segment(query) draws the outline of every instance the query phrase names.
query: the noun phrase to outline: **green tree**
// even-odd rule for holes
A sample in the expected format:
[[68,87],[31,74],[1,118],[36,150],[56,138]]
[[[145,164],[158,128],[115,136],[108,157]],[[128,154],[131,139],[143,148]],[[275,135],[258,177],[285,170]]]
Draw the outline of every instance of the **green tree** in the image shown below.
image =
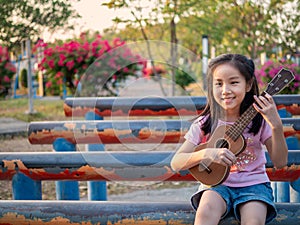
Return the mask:
[[70,1],[60,0],[30,0],[32,1],[24,0],[13,0],[9,1],[5,0],[0,0],[1,7],[0,10],[0,44],[8,46],[10,50],[13,46],[19,46],[20,42],[30,37],[31,39],[38,38],[39,34],[45,31],[53,32],[58,29],[62,29],[66,30],[72,28],[72,25],[69,20],[80,16],[72,9]]
[[209,36],[211,43],[217,50],[217,54],[230,51],[238,52],[249,55],[252,58],[257,58],[261,52],[267,51],[275,46],[280,45],[291,52],[296,52],[297,45],[299,45],[299,14],[297,10],[299,7],[295,0],[274,0],[270,1],[264,0],[248,0],[244,1],[230,0],[220,0],[218,1],[210,1],[209,7],[203,7],[201,11],[195,14],[196,19],[193,20],[189,18],[186,22],[198,20],[199,23],[196,22],[194,28],[198,31],[206,32]]
[[[176,67],[178,59],[179,59],[177,49],[178,40],[177,35],[177,28],[176,30],[177,22],[181,16],[186,16],[190,8],[199,3],[195,0],[168,0],[166,1],[162,0],[152,1],[145,5],[141,0],[111,0],[108,2],[103,4],[110,8],[116,9],[121,8],[130,10],[133,17],[131,19],[127,18],[123,18],[115,17],[115,23],[126,23],[127,25],[126,29],[134,30],[139,29],[144,40],[148,41],[152,39],[170,41],[170,54],[164,54],[170,56],[170,59],[166,59],[171,65],[175,65],[170,69],[172,76],[172,84],[177,83],[176,79]],[[151,67],[153,68],[156,80],[160,81],[160,79],[156,79],[160,76],[155,70],[154,62],[151,57],[152,53],[150,47],[148,47],[149,55],[150,55]],[[172,91],[172,95],[176,94],[174,85]],[[134,31],[135,38],[139,38]],[[130,34],[134,34],[131,31]],[[162,92],[164,93],[163,87]],[[162,88],[161,82],[160,84]]]
[[[201,37],[204,33],[209,36],[210,47],[214,47],[216,54],[227,52],[237,52],[248,55],[252,58],[257,58],[261,52],[266,52],[270,55],[275,47],[281,46],[283,53],[296,53],[300,38],[300,14],[298,13],[300,9],[300,5],[297,0],[247,0],[243,1],[233,0],[215,0],[207,1],[185,0],[157,0],[155,5],[151,11],[151,17],[144,13],[142,13],[143,24],[149,38],[171,41],[170,34],[170,22],[173,18],[177,18],[176,29],[176,37],[179,44],[184,46],[197,54],[201,55]],[[131,37],[139,38],[138,33],[134,32],[136,28],[134,21],[127,19],[128,25],[121,33]],[[110,0],[110,8],[115,2],[117,7],[121,8],[133,5],[133,0],[122,1],[120,0]],[[117,19],[116,22],[123,22]],[[134,11],[136,9],[130,8]]]

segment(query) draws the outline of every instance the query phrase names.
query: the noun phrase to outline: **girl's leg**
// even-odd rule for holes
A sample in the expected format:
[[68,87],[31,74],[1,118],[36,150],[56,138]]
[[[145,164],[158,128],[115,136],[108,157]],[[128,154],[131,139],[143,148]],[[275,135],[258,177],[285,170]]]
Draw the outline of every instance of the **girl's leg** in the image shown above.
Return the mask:
[[250,201],[240,205],[239,208],[241,219],[241,225],[264,225],[266,220],[267,210],[267,205],[264,203],[260,201]]
[[221,217],[226,211],[226,203],[222,197],[216,192],[211,190],[206,190],[202,195],[198,208],[196,212],[195,221],[194,225],[217,225],[219,222]]

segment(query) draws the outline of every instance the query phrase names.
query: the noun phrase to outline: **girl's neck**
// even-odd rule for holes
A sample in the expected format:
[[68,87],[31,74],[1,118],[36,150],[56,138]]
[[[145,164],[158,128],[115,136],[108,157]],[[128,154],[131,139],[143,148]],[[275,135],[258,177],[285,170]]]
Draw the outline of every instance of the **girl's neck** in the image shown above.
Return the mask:
[[231,112],[233,113],[227,112],[223,112],[220,118],[222,120],[228,122],[234,122],[240,117],[239,113],[235,113]]

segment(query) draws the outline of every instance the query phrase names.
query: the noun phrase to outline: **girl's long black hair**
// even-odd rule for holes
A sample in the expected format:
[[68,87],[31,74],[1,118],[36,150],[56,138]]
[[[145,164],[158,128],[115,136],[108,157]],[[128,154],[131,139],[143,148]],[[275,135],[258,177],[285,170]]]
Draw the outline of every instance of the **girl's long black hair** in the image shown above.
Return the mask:
[[[259,91],[257,81],[254,73],[255,71],[255,66],[253,61],[245,56],[238,54],[223,54],[211,60],[208,66],[207,77],[207,88],[208,90],[207,103],[203,111],[199,116],[204,116],[205,120],[201,128],[206,135],[213,132],[217,125],[218,121],[220,117],[221,109],[219,105],[215,100],[213,96],[213,74],[216,67],[222,64],[229,64],[233,66],[245,77],[247,84],[251,84],[251,91],[247,92],[244,99],[241,104],[240,109],[240,115],[248,109],[254,102],[253,95],[259,95]],[[257,134],[262,124],[263,117],[259,113],[253,118],[251,127],[249,129],[249,133]]]

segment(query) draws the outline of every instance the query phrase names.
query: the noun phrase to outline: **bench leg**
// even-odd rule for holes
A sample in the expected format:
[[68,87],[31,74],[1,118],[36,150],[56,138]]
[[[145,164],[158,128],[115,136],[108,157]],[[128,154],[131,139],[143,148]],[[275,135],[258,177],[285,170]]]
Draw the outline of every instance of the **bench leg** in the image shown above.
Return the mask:
[[[59,200],[80,200],[79,189],[78,181],[56,181],[56,198]],[[54,141],[53,146],[54,150],[58,152],[67,151],[76,151],[76,146],[65,139],[63,138],[58,138]]]
[[[88,186],[88,199],[94,201],[106,201],[107,199],[107,191],[106,182],[104,181],[89,181],[87,182]],[[103,144],[87,144],[86,146],[86,150],[89,151],[105,151],[105,145]],[[88,120],[103,120],[103,117],[102,117],[98,115],[93,112],[88,112],[87,114],[86,112],[85,119]]]
[[41,181],[35,181],[23,174],[19,172],[13,176],[12,181],[12,189],[13,199],[16,200],[42,200]]

